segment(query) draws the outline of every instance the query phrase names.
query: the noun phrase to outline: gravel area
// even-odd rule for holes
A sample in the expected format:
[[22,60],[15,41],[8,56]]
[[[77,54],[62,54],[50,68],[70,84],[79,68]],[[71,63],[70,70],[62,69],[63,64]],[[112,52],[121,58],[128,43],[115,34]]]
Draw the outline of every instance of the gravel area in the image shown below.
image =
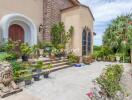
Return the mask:
[[[48,79],[42,79],[42,80],[38,82],[34,82],[33,84],[29,86],[24,88],[24,91],[20,93],[6,98],[2,100],[88,100],[88,97],[85,95],[91,90],[89,89],[93,86],[92,81],[94,79],[99,76],[102,72],[103,68],[107,67],[104,65],[114,64],[116,63],[102,62],[95,62],[90,65],[84,66],[79,68],[73,67],[57,71],[50,74],[50,78]],[[130,64],[124,64],[125,66],[130,67]],[[22,96],[25,97],[24,99],[21,99],[20,98],[20,97],[22,98]],[[20,99],[14,99],[12,98],[19,98]],[[26,99],[26,98],[27,95],[28,99]],[[29,99],[28,97],[32,97],[30,98]]]

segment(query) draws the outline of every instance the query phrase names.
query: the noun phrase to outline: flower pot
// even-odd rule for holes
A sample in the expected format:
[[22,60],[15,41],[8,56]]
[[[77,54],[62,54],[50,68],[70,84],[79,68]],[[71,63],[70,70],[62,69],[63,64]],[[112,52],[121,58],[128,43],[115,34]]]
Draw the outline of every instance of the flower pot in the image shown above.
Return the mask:
[[33,76],[34,80],[35,81],[39,81],[40,79],[40,75],[35,75]]
[[44,78],[49,78],[49,73],[46,73],[42,76],[44,76]]
[[20,83],[24,81],[23,79],[19,79],[15,80],[15,83]]
[[50,58],[52,60],[56,59],[55,58],[55,54],[53,53],[51,53]]
[[26,55],[22,55],[22,61],[28,61],[28,56]]
[[81,64],[74,64],[75,67],[81,67]]
[[35,69],[35,72],[39,74],[43,71],[40,69]]
[[25,85],[29,85],[33,82],[31,80],[25,80]]

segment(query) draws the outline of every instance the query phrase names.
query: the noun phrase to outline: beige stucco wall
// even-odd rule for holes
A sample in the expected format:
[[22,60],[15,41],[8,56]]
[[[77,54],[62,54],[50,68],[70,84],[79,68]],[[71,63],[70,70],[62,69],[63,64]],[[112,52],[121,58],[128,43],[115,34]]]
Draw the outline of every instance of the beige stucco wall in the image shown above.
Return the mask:
[[[30,18],[35,24],[37,28],[39,28],[37,27],[41,24],[40,23],[44,22],[42,21],[43,19],[43,0],[0,0],[0,19],[4,16],[8,14],[15,13],[19,13],[24,15]],[[40,35],[39,38],[41,37]]]
[[[93,17],[92,17],[90,12],[89,12],[88,8],[81,6],[80,9],[81,14],[80,15],[81,21],[81,25],[80,25],[83,32],[83,30],[84,26],[88,27],[90,32],[91,32],[92,38],[92,46],[93,44],[94,37],[93,32],[93,26],[94,22]],[[91,49],[92,49],[91,52],[92,50],[91,54],[93,51],[93,45]]]
[[[85,26],[87,26],[91,31],[93,34],[93,20],[94,20],[88,9],[88,8],[80,6],[78,7],[76,7],[62,11],[61,20],[63,22],[64,22],[66,30],[67,30],[71,27],[69,26],[73,26],[74,28],[74,33],[72,39],[72,49],[76,49],[77,50],[77,51],[73,53],[77,54],[75,55],[82,56],[82,33]],[[78,51],[79,48],[79,52],[76,52]]]

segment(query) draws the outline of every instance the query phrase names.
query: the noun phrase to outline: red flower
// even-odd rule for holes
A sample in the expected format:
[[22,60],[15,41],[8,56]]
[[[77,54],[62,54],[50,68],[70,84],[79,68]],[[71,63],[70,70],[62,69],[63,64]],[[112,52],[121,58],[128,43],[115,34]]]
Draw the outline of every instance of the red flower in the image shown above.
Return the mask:
[[93,92],[90,92],[86,94],[89,98],[92,98],[93,96]]

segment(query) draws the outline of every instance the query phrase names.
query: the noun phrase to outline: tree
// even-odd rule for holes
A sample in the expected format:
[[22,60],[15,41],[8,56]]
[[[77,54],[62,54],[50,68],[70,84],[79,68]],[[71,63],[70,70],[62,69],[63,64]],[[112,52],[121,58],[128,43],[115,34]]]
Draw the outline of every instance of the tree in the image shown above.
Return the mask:
[[61,22],[59,23],[54,25],[51,29],[52,38],[52,42],[53,46],[57,48],[58,44],[63,44],[65,47],[65,45],[71,38],[74,31],[74,30],[73,26],[70,27],[67,33],[65,30],[65,27],[63,22]]
[[130,50],[132,43],[132,25],[129,24],[130,21],[132,21],[132,14],[128,14],[128,15],[123,16],[125,15],[118,16],[116,19],[115,18],[112,22],[108,27],[105,32],[104,36],[103,37],[103,44],[108,46],[114,51],[112,52],[118,53],[122,53],[123,55],[123,63],[125,60],[125,56],[128,56],[130,52]]

